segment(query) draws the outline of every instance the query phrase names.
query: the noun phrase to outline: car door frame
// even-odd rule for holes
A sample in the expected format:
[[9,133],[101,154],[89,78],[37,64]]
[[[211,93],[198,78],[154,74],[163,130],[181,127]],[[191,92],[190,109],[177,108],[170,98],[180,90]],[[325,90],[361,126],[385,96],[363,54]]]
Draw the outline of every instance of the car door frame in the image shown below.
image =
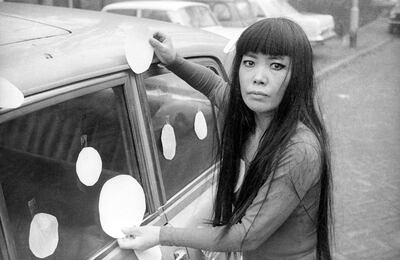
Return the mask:
[[[129,70],[89,79],[75,83],[69,84],[30,96],[25,97],[23,105],[17,109],[13,109],[5,110],[0,116],[0,123],[16,118],[22,115],[30,113],[50,106],[59,103],[106,89],[122,85],[129,124],[130,133],[136,153],[141,181],[147,198],[147,209],[149,213],[145,220],[146,222],[153,221],[163,224],[164,220],[160,208],[163,195],[158,192],[163,191],[162,182],[158,180],[157,175],[160,171],[157,170],[157,163],[152,162],[154,151],[154,147],[145,144],[149,142],[148,130],[148,126],[142,108],[144,101],[138,87],[138,77]],[[7,210],[4,201],[3,192],[0,197],[4,203],[0,203],[0,222],[1,226],[0,233],[0,246],[4,260],[16,260],[16,249],[14,244],[13,235],[9,227],[9,222]],[[106,246],[88,259],[98,259],[107,255],[114,248],[118,246],[115,240]]]
[[[186,207],[191,198],[204,192],[204,185],[210,181],[210,177],[215,169],[215,165],[206,170],[193,181],[187,185],[175,196],[167,201],[163,184],[154,133],[150,120],[150,113],[143,81],[143,76],[140,74],[134,74],[131,70],[127,71],[125,70],[111,74],[87,79],[82,81],[61,86],[41,93],[26,97],[24,103],[20,108],[11,110],[5,110],[0,116],[0,123],[43,108],[84,95],[94,93],[101,90],[118,86],[122,86],[124,95],[131,135],[136,153],[142,183],[147,199],[149,215],[145,217],[143,224],[160,225],[164,225],[168,223],[166,209],[172,214],[177,214],[178,209]],[[11,231],[7,229],[8,220],[7,216],[1,216],[0,245],[4,260],[16,260],[15,247],[9,239]],[[116,240],[115,240],[87,259],[124,259],[126,252],[120,255],[120,250],[117,245]],[[205,66],[212,65],[216,68],[222,77],[226,78],[226,74],[220,61],[212,57],[195,57],[190,59]],[[170,211],[176,203],[178,206],[174,211]],[[2,208],[1,212],[7,212],[7,208]],[[220,131],[217,125],[217,132],[219,137]],[[183,199],[183,201],[177,199],[180,195]],[[7,252],[5,256],[3,248]]]
[[[218,167],[218,163],[212,165],[202,172],[192,181],[183,187],[180,191],[164,202],[161,208],[166,221],[165,225],[169,225],[170,220],[178,215],[183,210],[191,204],[196,198],[209,199],[208,194],[205,195],[206,192],[213,192],[216,184],[216,175]],[[226,80],[228,78],[221,61],[220,61],[214,57],[206,56],[198,56],[194,57],[184,57],[187,59],[201,65],[214,68],[216,73]],[[212,103],[212,111],[215,122],[217,142],[220,143],[221,130],[218,121],[216,110],[216,106]],[[144,82],[142,75],[138,75],[140,80],[138,86],[139,92],[143,94],[142,99],[147,100]],[[150,122],[150,131],[153,141],[154,152],[155,152],[154,156],[158,158],[156,143],[156,139],[152,128],[152,124]],[[191,255],[198,255],[197,250],[192,250],[187,248],[186,251]],[[146,109],[148,114],[148,118],[150,118],[150,109],[147,104]],[[172,248],[168,250],[170,254],[177,248]],[[150,220],[149,225],[155,225],[155,223]],[[160,64],[152,64],[154,65],[164,67]]]

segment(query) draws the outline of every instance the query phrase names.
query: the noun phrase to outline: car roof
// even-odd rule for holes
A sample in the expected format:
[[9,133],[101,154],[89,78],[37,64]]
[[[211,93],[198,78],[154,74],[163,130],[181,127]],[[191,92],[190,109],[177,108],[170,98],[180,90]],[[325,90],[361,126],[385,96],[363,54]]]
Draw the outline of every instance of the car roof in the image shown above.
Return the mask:
[[141,8],[149,8],[157,10],[177,10],[183,8],[194,6],[202,6],[207,7],[207,5],[198,2],[178,1],[129,1],[127,2],[121,2],[110,4],[106,6],[102,9],[104,11],[112,9],[120,9]]
[[129,69],[125,56],[124,41],[127,30],[134,33],[136,28],[147,28],[151,31],[161,31],[169,35],[172,39],[175,47],[182,56],[213,56],[222,60],[226,57],[222,50],[227,42],[226,38],[201,30],[159,21],[112,14],[103,12],[47,6],[2,2],[0,6],[0,33],[1,37],[0,50],[0,77],[5,78],[19,89],[26,96],[82,80]]

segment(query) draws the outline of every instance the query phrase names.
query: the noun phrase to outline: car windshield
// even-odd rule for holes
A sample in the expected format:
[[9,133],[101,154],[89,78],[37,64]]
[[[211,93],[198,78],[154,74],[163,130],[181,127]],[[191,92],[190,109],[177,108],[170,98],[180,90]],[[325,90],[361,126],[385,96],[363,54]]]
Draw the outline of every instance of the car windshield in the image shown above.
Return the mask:
[[254,14],[258,17],[264,17],[266,16],[258,2],[251,2],[251,6]]
[[252,1],[253,5],[253,10],[258,16],[263,17],[278,17],[283,15],[284,11],[278,2],[274,0],[264,0],[256,1],[258,0],[254,0]]
[[172,22],[170,17],[167,12],[167,11],[162,10],[144,9],[142,11],[142,18],[145,18],[158,20],[168,22]]
[[127,9],[121,8],[123,9],[113,9],[105,10],[108,12],[117,14],[133,16],[137,16],[137,10],[135,9]]
[[247,26],[255,22],[256,20],[256,18],[254,14],[251,9],[251,6],[247,3],[249,2],[239,1],[235,3],[236,7],[237,10],[241,18],[245,24],[245,26]]
[[298,10],[297,10],[287,2],[285,1],[279,1],[279,5],[282,6],[283,11],[284,9],[285,14],[299,14]]
[[191,6],[185,8],[181,10],[181,14],[182,14],[184,24],[186,24],[196,28],[201,28],[215,26],[219,26],[218,22],[214,17],[210,10],[206,7],[200,6]]

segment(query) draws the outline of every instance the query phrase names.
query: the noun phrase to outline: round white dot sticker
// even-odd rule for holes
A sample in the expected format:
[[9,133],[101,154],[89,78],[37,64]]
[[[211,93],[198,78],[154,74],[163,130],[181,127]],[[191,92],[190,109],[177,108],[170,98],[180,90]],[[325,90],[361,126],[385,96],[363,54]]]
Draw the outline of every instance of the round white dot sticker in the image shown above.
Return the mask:
[[4,78],[0,77],[0,108],[15,108],[20,107],[24,100],[24,96],[20,90],[14,85],[11,82]]
[[29,247],[32,253],[38,258],[44,258],[49,256],[53,254],[57,247],[59,239],[58,230],[58,223],[57,218],[49,214],[43,213],[37,213],[33,218],[30,226],[29,239]]
[[174,130],[172,126],[168,123],[163,126],[161,136],[161,141],[163,150],[163,154],[164,156],[167,160],[171,160],[174,158],[176,151],[176,140]]
[[201,112],[203,111],[198,111],[196,114],[195,118],[194,125],[195,132],[198,138],[201,140],[205,139],[207,136],[207,124],[203,113]]
[[152,33],[145,27],[141,27],[135,26],[133,29],[126,31],[125,48],[125,55],[128,63],[130,67],[135,73],[139,74],[145,72],[150,67],[152,60],[154,51],[152,47],[149,42],[149,40],[152,36]]
[[102,169],[102,161],[100,155],[97,150],[91,147],[86,147],[81,150],[78,156],[76,167],[76,172],[80,181],[87,186],[93,186],[98,180],[100,176]]
[[122,228],[140,225],[143,219],[146,207],[144,192],[140,184],[130,175],[118,175],[108,180],[103,186],[100,193],[99,202],[99,213],[101,226],[105,233],[114,238],[121,238],[125,235],[121,232]]

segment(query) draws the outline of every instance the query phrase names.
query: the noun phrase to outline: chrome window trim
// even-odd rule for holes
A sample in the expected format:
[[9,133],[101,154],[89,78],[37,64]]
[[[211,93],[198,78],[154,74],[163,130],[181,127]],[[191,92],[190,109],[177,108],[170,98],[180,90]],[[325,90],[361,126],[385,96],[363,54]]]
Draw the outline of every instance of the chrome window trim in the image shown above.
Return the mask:
[[151,124],[148,119],[150,118],[150,113],[142,76],[130,74],[128,82],[129,89],[131,90],[126,93],[127,100],[127,104],[132,104],[132,106],[128,106],[128,112],[131,117],[132,130],[134,134],[134,138],[138,141],[137,148],[139,167],[145,172],[148,179],[143,179],[143,185],[152,193],[149,193],[150,198],[147,200],[152,202],[152,204],[147,206],[150,212],[158,212],[158,209],[162,206],[162,202],[165,201],[165,193],[163,183],[161,177],[161,171],[159,161],[158,161],[155,139]]

